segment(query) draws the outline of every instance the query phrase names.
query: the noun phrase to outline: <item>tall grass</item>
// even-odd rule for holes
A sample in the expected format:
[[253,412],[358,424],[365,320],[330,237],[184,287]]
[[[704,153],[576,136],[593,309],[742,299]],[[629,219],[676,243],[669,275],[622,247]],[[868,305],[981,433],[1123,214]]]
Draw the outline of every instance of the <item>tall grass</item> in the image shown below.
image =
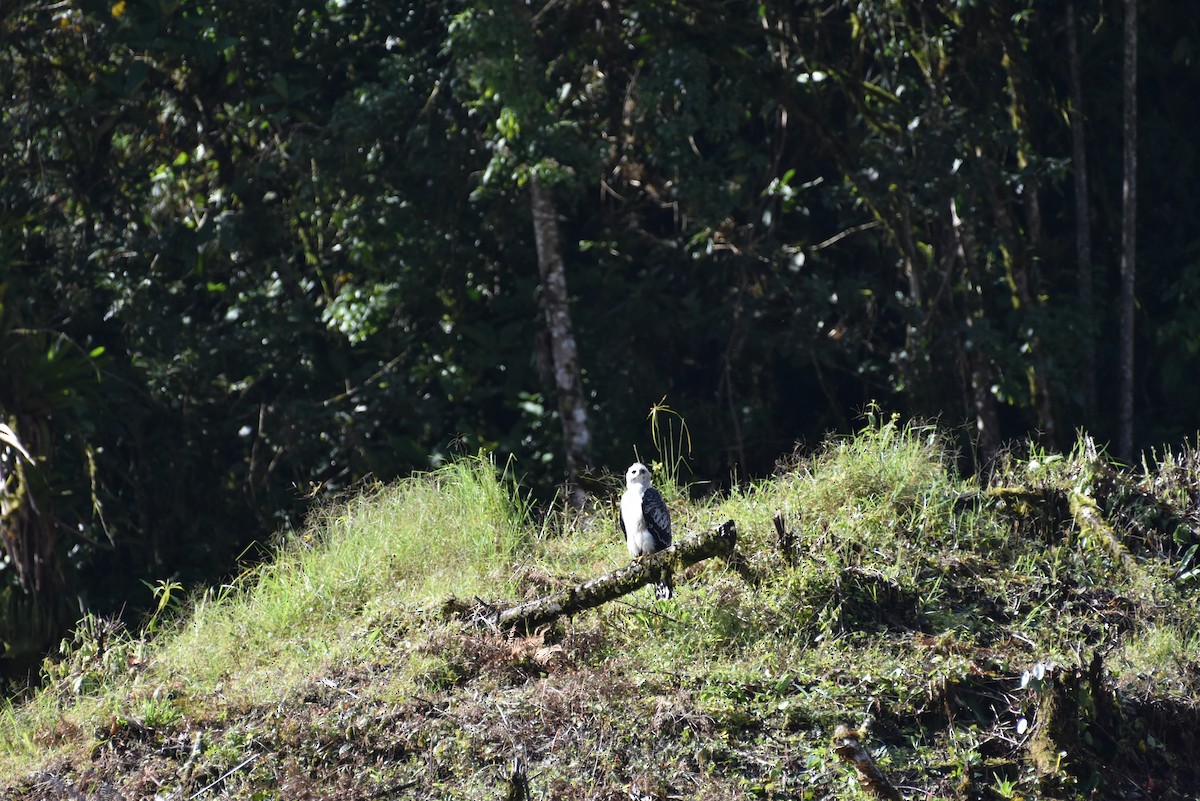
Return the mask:
[[164,650],[163,661],[197,681],[213,681],[236,666],[243,671],[269,666],[274,670],[286,670],[341,656],[359,646],[340,634],[364,614],[381,618],[452,596],[499,595],[509,590],[511,566],[528,537],[527,508],[507,477],[484,459],[453,462],[433,472],[391,485],[373,487],[347,501],[330,505],[315,513],[303,535],[280,552],[277,558],[239,580],[239,585],[203,594]]
[[867,426],[852,436],[830,439],[818,453],[786,466],[772,479],[735,489],[720,507],[721,514],[737,518],[740,537],[749,552],[772,553],[776,548],[772,516],[781,512],[789,529],[796,535],[799,552],[831,555],[890,551],[897,543],[914,544],[947,531],[954,498],[961,492],[963,481],[955,475],[946,439],[931,426],[872,418]]
[[124,634],[121,642],[109,641],[108,652],[122,655],[99,665],[84,642],[54,673],[54,679],[33,700],[0,708],[0,775],[10,758],[19,762],[45,751],[46,729],[80,732],[92,729],[85,721],[127,705],[131,700],[166,684],[196,697],[218,689],[225,697],[258,700],[286,694],[297,677],[319,672],[328,662],[367,659],[369,649],[386,646],[372,629],[450,596],[503,596],[511,590],[511,567],[523,552],[529,534],[528,509],[508,475],[486,459],[463,460],[391,485],[374,486],[316,511],[302,534],[280,549],[273,560],[248,570],[234,582],[196,595],[174,623],[159,625],[154,641],[148,644]]

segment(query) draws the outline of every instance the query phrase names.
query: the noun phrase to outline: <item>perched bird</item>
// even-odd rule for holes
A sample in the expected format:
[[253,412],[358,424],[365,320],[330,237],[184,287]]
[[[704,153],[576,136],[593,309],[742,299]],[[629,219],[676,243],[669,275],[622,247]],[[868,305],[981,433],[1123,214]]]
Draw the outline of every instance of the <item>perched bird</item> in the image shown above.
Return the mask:
[[[620,521],[631,557],[635,559],[652,554],[671,546],[671,522],[669,510],[661,494],[651,485],[650,470],[643,463],[633,463],[626,472],[626,489],[621,499]],[[664,570],[655,583],[655,596],[661,599],[671,598],[673,590],[669,570]]]

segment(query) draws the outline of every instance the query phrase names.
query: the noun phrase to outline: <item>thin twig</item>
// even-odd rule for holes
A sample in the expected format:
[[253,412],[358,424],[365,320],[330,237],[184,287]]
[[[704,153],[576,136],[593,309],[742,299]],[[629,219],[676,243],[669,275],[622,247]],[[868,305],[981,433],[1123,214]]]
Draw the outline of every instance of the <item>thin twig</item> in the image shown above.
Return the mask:
[[240,763],[194,794],[189,796],[189,800],[198,798],[205,793],[222,782],[229,777],[260,757],[260,754],[253,754]]
[[877,227],[882,223],[877,220],[873,220],[847,229],[809,248],[810,251],[815,252],[830,246],[847,237],[854,234]]

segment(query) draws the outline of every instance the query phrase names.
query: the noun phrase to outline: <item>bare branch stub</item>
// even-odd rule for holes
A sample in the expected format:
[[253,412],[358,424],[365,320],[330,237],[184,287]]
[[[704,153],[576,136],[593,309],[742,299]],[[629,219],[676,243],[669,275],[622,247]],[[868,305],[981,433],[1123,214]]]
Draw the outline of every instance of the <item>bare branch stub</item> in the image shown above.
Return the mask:
[[869,750],[863,744],[860,732],[845,725],[839,725],[835,730],[832,744],[836,754],[855,768],[859,782],[863,789],[880,799],[887,801],[902,801],[902,797],[897,789],[891,783],[875,761]]
[[522,748],[522,753],[518,753],[513,760],[506,797],[506,801],[530,801],[530,787]]
[[794,564],[795,556],[795,536],[787,527],[782,512],[776,512],[773,517],[773,521],[777,536],[778,547],[785,562],[789,565]]

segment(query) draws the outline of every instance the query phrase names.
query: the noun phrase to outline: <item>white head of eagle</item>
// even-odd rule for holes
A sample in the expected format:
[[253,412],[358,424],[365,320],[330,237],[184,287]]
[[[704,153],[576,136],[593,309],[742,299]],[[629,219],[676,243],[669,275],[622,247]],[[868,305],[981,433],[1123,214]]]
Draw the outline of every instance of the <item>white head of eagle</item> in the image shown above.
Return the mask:
[[[669,547],[671,543],[671,520],[668,508],[661,494],[651,484],[650,470],[640,462],[630,466],[626,472],[626,490],[622,496],[620,520],[631,558],[647,556]],[[655,584],[656,596],[660,598],[668,598],[672,595],[670,574],[664,573]]]

